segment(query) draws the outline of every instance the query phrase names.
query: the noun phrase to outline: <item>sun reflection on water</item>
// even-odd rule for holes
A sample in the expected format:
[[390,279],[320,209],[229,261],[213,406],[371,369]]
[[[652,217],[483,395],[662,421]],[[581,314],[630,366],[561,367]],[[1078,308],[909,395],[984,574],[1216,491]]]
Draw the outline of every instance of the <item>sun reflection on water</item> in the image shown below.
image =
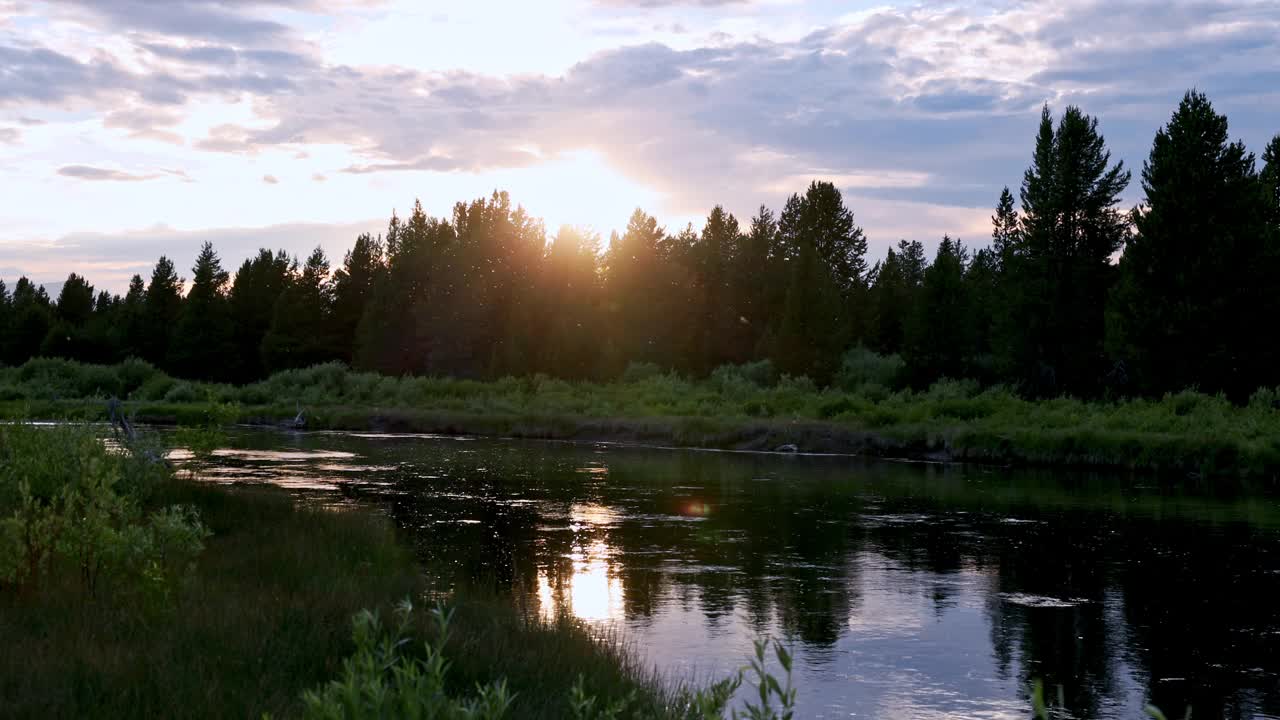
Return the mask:
[[538,596],[541,615],[550,621],[562,612],[587,621],[601,621],[620,620],[623,615],[624,592],[621,581],[611,569],[611,561],[615,552],[601,535],[603,531],[617,521],[617,513],[606,506],[595,504],[574,504],[570,510],[569,517],[572,530],[582,536],[575,551],[566,556],[569,561],[568,572],[558,572],[558,568],[541,568],[538,574]]

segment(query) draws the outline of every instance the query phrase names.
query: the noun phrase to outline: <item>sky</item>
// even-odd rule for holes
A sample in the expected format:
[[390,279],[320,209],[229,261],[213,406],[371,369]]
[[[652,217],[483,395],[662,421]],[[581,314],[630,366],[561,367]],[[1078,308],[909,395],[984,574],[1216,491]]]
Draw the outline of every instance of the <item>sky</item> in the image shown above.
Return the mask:
[[1016,189],[1030,158],[1040,108],[1076,104],[1097,118],[1114,156],[1135,171],[1125,203],[1140,202],[1139,172],[1153,136],[1188,88],[1203,90],[1231,122],[1231,132],[1257,153],[1280,128],[1280,4],[1274,0],[1008,0],[897,2],[792,0],[0,0],[0,276],[11,285],[20,273],[54,288],[73,270],[100,288],[121,291],[134,272],[146,276],[161,253],[188,270],[202,242],[211,240],[229,269],[263,245],[304,255],[319,243],[337,263],[358,233],[382,231],[393,210],[405,214],[417,198],[432,215],[449,215],[453,204],[503,189],[553,230],[563,223],[587,226],[606,236],[640,206],[674,232],[721,204],[745,223],[762,203],[775,209],[814,178],[835,181],[869,239],[873,260],[903,237],[934,246],[945,232],[979,246],[990,236],[990,215],[1003,185]]

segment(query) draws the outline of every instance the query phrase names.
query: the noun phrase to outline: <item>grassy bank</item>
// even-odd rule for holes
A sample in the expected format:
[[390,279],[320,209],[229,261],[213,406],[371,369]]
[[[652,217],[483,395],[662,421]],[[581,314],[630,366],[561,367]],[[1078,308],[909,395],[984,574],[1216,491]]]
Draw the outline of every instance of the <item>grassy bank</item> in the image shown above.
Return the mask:
[[[503,680],[517,699],[515,717],[552,718],[569,716],[572,687],[579,676],[587,695],[612,698],[633,697],[632,708],[658,718],[676,715],[675,701],[618,645],[593,639],[584,627],[567,620],[551,626],[535,621],[500,598],[475,589],[440,595],[424,584],[418,559],[411,556],[386,516],[356,508],[340,511],[298,508],[284,492],[272,489],[215,487],[176,477],[160,466],[104,452],[82,428],[0,427],[0,539],[6,560],[24,555],[27,541],[23,523],[32,508],[54,511],[89,476],[111,477],[112,496],[137,510],[98,525],[92,535],[72,532],[82,524],[79,511],[61,516],[55,550],[40,559],[38,576],[16,563],[0,576],[0,704],[6,717],[223,717],[297,716],[304,712],[303,692],[338,676],[354,647],[351,619],[362,607],[387,614],[400,599],[413,598],[420,604],[440,600],[456,608],[450,639],[443,648],[452,663],[448,675],[450,690],[465,694],[477,684]],[[151,592],[155,563],[131,560],[155,548],[141,533],[151,513],[174,507],[189,508],[208,533],[189,567],[163,585],[164,593]],[[72,538],[91,537],[103,578],[89,591],[84,583],[85,554],[72,552]],[[415,640],[438,641],[425,617],[416,617],[409,636]]]
[[214,405],[229,405],[240,422],[280,423],[305,408],[309,428],[455,433],[540,438],[631,441],[740,449],[771,449],[791,443],[803,451],[852,453],[1012,464],[1077,466],[1265,479],[1280,477],[1280,394],[1261,389],[1246,406],[1234,405],[1223,398],[1187,391],[1152,400],[1090,401],[1068,398],[1029,401],[1001,387],[983,389],[967,381],[939,381],[926,391],[890,390],[875,380],[877,373],[851,374],[839,386],[820,390],[805,378],[774,378],[766,366],[723,367],[706,380],[695,381],[641,367],[616,383],[567,382],[539,376],[484,382],[439,378],[391,378],[330,365],[280,373],[262,382],[240,387],[177,381],[136,360],[113,366],[87,366],[65,361],[41,360],[0,371],[0,414],[9,417],[104,419],[106,396],[119,396],[136,420],[183,424],[204,422]]

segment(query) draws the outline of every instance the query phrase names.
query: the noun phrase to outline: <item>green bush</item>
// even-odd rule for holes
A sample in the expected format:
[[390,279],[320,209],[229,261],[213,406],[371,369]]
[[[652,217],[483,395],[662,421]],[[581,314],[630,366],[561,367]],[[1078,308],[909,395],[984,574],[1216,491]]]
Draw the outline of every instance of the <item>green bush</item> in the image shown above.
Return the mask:
[[628,364],[621,377],[621,381],[625,383],[635,383],[643,381],[663,375],[663,369],[655,363],[649,362],[636,362],[634,361]]
[[773,364],[769,359],[734,365],[722,365],[713,370],[709,378],[711,385],[722,392],[735,390],[746,386],[754,388],[763,388],[773,386],[778,381],[778,374]]
[[169,506],[145,516],[141,502],[150,493],[157,471],[147,467],[150,463],[135,456],[111,452],[86,429],[73,427],[41,428],[17,425],[0,429],[0,555],[0,580],[28,593],[37,591],[48,577],[61,569],[78,577],[82,593],[91,599],[104,592],[140,598],[139,608],[156,608],[172,595],[173,588],[187,576],[208,532],[193,509]]
[[857,346],[845,352],[834,380],[835,385],[845,390],[853,391],[865,385],[873,384],[888,387],[896,387],[900,384],[905,366],[903,359],[897,354],[881,355],[862,346]]
[[447,676],[449,666],[442,649],[448,638],[451,615],[438,606],[433,613],[440,639],[437,643],[422,643],[422,658],[413,657],[402,651],[409,641],[408,630],[411,624],[413,606],[406,600],[397,610],[398,626],[391,634],[384,632],[378,614],[365,610],[355,616],[353,634],[356,651],[343,662],[342,677],[304,694],[304,717],[314,720],[379,720],[389,718],[437,718],[441,720],[497,720],[505,715],[513,702],[503,681],[477,686],[473,697],[463,698],[448,693]]
[[205,395],[199,391],[193,383],[186,381],[180,381],[170,387],[165,393],[162,399],[166,402],[173,403],[187,403],[196,402],[205,399]]
[[149,380],[156,376],[159,372],[154,366],[138,358],[130,357],[115,366],[118,384],[122,394],[127,396],[135,391]]

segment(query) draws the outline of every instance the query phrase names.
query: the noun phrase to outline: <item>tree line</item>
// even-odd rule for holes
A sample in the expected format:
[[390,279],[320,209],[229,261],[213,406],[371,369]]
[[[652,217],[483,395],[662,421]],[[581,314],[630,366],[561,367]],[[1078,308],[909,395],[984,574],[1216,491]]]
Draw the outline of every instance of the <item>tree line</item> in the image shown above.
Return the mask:
[[1144,201],[1129,211],[1120,206],[1132,173],[1111,159],[1097,120],[1071,105],[1056,120],[1046,105],[1017,197],[1006,187],[996,203],[990,245],[976,249],[945,236],[930,261],[921,242],[904,240],[870,265],[866,237],[834,184],[815,181],[776,212],[764,206],[745,224],[717,205],[698,232],[691,225],[671,233],[640,209],[608,241],[580,227],[563,226],[553,235],[503,192],[455,206],[450,218],[428,217],[417,202],[406,219],[393,215],[384,235],[360,235],[336,270],[319,247],[305,260],[265,249],[228,274],[211,244],[205,243],[186,283],[168,258],[161,256],[147,281],[135,274],[124,297],[95,291],[85,278],[72,272],[55,300],[25,277],[10,290],[0,280],[0,361],[15,365],[40,354],[100,363],[138,356],[174,374],[195,379],[246,383],[272,372],[334,360],[388,374],[428,374],[483,378],[541,373],[572,379],[616,378],[630,363],[645,362],[696,375],[720,366],[769,358],[781,372],[828,381],[852,347],[901,356],[904,384],[920,386],[945,376],[1014,384],[1029,395],[1149,394],[1192,387],[1239,397],[1280,380],[1280,134],[1269,142],[1260,160],[1228,134],[1228,122],[1200,92],[1190,91],[1155,137],[1140,176]]

